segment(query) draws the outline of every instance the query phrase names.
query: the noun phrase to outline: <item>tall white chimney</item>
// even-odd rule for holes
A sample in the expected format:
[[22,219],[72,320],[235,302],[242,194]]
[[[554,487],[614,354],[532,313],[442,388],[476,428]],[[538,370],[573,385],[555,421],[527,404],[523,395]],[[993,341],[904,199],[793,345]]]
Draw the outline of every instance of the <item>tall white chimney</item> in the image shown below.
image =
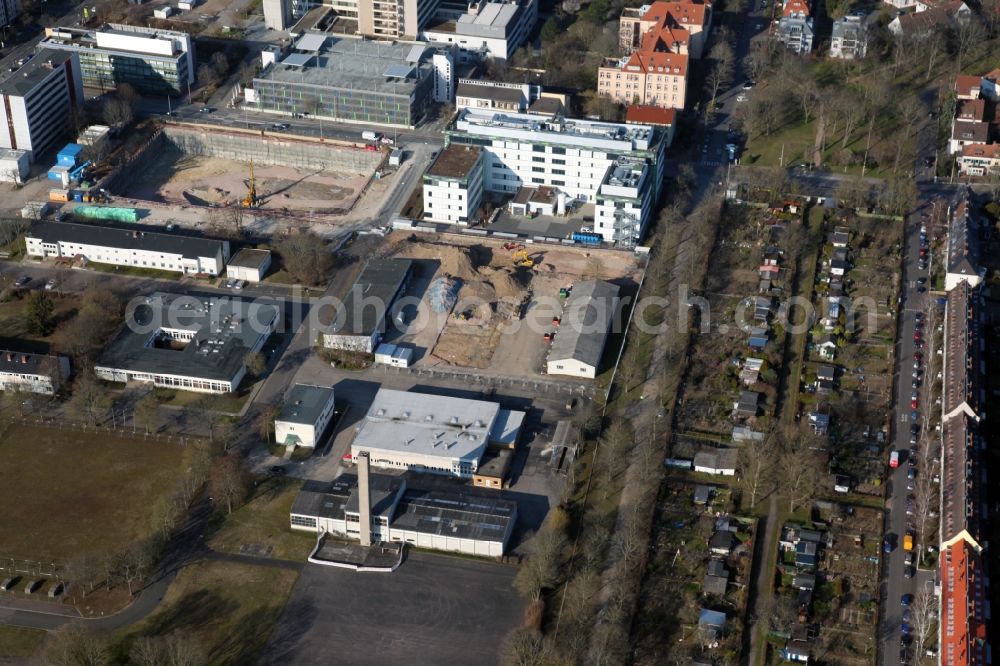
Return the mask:
[[357,459],[358,477],[359,511],[359,538],[362,546],[372,546],[371,513],[369,467],[369,452],[360,452]]

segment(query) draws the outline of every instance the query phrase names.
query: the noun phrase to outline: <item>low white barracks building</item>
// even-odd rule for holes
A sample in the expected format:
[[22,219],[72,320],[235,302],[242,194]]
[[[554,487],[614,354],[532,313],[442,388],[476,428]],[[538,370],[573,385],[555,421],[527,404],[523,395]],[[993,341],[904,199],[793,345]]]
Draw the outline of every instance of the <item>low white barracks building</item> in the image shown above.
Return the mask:
[[28,256],[66,258],[81,257],[91,262],[114,265],[139,267],[195,275],[199,274],[213,276],[221,275],[231,254],[228,241],[173,234],[107,227],[88,224],[57,222],[38,222],[32,226],[26,237],[26,247]]

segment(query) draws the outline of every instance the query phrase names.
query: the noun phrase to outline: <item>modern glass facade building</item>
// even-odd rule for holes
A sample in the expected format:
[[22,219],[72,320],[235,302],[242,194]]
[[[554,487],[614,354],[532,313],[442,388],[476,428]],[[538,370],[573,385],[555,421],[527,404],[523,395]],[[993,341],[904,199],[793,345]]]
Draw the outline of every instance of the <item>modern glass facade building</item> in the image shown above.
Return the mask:
[[177,96],[183,94],[196,77],[191,38],[187,33],[114,24],[110,24],[98,31],[64,28],[49,28],[40,47],[72,52],[78,55],[84,86],[104,90],[114,89],[119,83],[130,82],[140,93]]
[[414,127],[424,115],[433,95],[434,72],[429,51],[425,54],[423,46],[403,43],[389,44],[350,39],[327,38],[325,46],[312,53],[294,53],[283,60],[268,66],[253,82],[253,94],[249,99],[262,111],[290,114],[305,114],[339,121],[405,127]]

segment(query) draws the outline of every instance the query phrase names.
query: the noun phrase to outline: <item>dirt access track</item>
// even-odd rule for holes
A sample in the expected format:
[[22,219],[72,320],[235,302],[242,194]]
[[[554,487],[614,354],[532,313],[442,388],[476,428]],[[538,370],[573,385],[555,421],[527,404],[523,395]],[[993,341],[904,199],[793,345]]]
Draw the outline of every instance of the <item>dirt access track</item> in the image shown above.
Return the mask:
[[[528,244],[505,250],[503,243],[481,239],[449,238],[445,241],[427,237],[393,234],[386,249],[387,256],[416,260],[419,268],[406,296],[421,299],[415,312],[406,312],[404,331],[390,336],[391,342],[411,345],[419,349],[417,367],[454,366],[479,369],[491,374],[525,376],[540,374],[547,346],[542,337],[543,332],[552,328],[552,319],[559,314],[559,289],[584,279],[602,279],[621,285],[640,281],[643,262],[633,254],[604,250],[588,250]],[[515,266],[514,253],[523,248],[533,263],[532,267]],[[453,297],[440,301],[441,280],[451,281]]]

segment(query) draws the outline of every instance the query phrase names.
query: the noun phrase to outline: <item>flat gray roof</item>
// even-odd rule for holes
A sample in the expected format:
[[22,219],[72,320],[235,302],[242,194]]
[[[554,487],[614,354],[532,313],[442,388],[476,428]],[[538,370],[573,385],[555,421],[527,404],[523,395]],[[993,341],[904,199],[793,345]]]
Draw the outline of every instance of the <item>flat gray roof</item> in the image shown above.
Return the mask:
[[[405,488],[390,521],[391,528],[450,537],[503,542],[517,516],[517,503],[495,495],[462,491],[428,490]],[[292,505],[291,514],[296,515],[336,519],[343,519],[345,512],[357,513],[357,476],[345,473],[332,482],[306,481]],[[370,485],[372,491],[373,515],[385,515],[392,507],[392,502],[405,482],[401,479],[378,474],[370,474]]]
[[34,55],[30,61],[12,73],[7,73],[0,81],[0,95],[8,95],[18,97],[27,95],[37,86],[52,74],[53,69],[47,65],[50,60],[58,66],[73,57],[70,53],[57,51],[50,48],[42,48]]
[[46,243],[64,242],[180,255],[187,258],[212,257],[224,252],[225,241],[182,235],[151,232],[134,229],[123,229],[97,225],[49,221],[35,222],[26,236],[30,238],[37,238]]
[[302,384],[295,384],[286,396],[280,413],[276,421],[310,425],[314,425],[322,413],[334,399],[334,388]]
[[562,319],[551,346],[548,357],[550,361],[572,359],[596,368],[599,366],[608,334],[608,330],[614,316],[617,304],[618,287],[608,282],[591,280],[579,282],[574,284],[564,309]]
[[[407,59],[413,44],[380,42],[350,38],[341,38],[330,36],[320,50],[311,52],[312,59],[306,64],[293,66],[285,64],[287,60],[274,64],[262,72],[254,81],[276,82],[389,94],[410,95],[419,80],[432,74],[432,67],[429,62],[409,63]],[[386,75],[393,66],[401,66],[413,71],[408,78],[398,78],[399,74]]]
[[[382,388],[378,391],[355,437],[352,447],[355,451],[386,451],[420,455],[439,456],[446,459],[479,460],[489,441],[501,411],[498,403]],[[516,438],[517,431],[504,426],[504,435]],[[523,412],[510,412],[504,422],[510,421],[518,415],[523,419]]]
[[456,96],[482,99],[486,99],[513,104],[519,104],[523,101],[524,97],[523,91],[519,88],[504,87],[489,85],[490,82],[475,83],[467,81],[460,81],[456,88]]
[[409,274],[412,264],[409,260],[395,259],[379,259],[370,261],[365,267],[343,300],[343,309],[334,315],[334,321],[330,322],[325,332],[331,335],[345,335],[370,337],[376,330],[382,330],[385,316]]
[[[269,332],[279,315],[278,307],[260,300],[246,301],[231,298],[158,293],[146,297],[137,304],[130,305],[128,321],[135,326],[126,325],[101,357],[98,367],[118,369],[155,374],[165,374],[212,380],[231,381],[243,366],[246,354]],[[160,332],[165,330],[194,335],[182,348],[173,348],[165,342]]]
[[271,254],[269,250],[252,249],[246,248],[239,251],[227,262],[229,266],[258,269],[259,270],[269,259]]

